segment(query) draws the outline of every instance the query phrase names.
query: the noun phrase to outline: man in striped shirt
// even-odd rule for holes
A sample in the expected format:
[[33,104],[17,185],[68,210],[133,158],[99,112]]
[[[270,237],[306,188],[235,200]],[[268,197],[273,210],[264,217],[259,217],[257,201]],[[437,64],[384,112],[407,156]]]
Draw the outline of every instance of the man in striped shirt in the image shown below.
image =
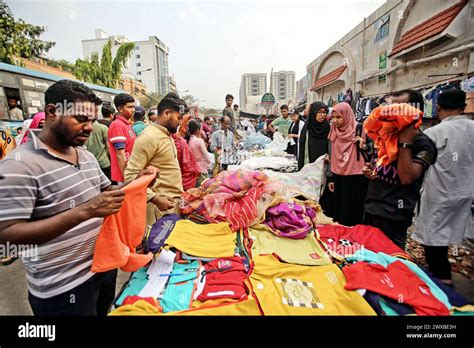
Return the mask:
[[114,298],[117,270],[95,274],[90,272],[96,240],[104,217],[118,212],[124,198],[124,192],[111,187],[111,183],[102,172],[95,157],[83,147],[93,129],[92,121],[96,116],[98,106],[101,102],[91,89],[75,81],[62,80],[52,85],[45,93],[45,106],[46,120],[43,130],[31,133],[31,141],[14,150],[1,162],[0,169],[0,244],[37,245],[33,252],[20,253],[26,269],[30,304],[35,315],[105,315]]

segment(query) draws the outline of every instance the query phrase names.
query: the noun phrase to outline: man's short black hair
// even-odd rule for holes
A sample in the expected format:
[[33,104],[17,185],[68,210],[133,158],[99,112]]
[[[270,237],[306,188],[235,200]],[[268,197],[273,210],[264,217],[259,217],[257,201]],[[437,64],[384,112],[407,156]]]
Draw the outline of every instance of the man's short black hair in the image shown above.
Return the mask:
[[106,104],[104,104],[101,109],[102,116],[105,118],[111,118],[115,112],[115,108],[114,110],[113,106]]
[[466,93],[462,90],[455,88],[450,88],[440,94],[438,98],[437,103],[442,109],[447,110],[463,110],[466,106]]
[[159,115],[163,115],[162,114],[165,110],[170,109],[178,112],[182,114],[184,114],[187,107],[187,106],[184,100],[180,98],[178,94],[174,92],[170,92],[161,100],[157,107],[157,111]]
[[78,101],[91,102],[97,105],[103,104],[102,102],[89,87],[79,82],[70,80],[61,80],[56,82],[47,89],[45,93],[45,104],[72,103]]
[[140,106],[136,106],[135,108],[135,112],[133,117],[135,121],[143,121],[145,117],[145,114],[146,112],[144,108]]
[[284,109],[288,110],[288,108],[289,110],[288,105],[285,104],[281,106],[280,109],[280,110],[284,110]]
[[238,108],[239,106],[236,104],[233,105],[234,108]]
[[123,93],[116,95],[114,99],[114,104],[118,111],[118,108],[127,104],[128,103],[135,102],[135,99],[130,95],[126,93]]
[[157,114],[157,110],[155,109],[151,109],[148,111],[148,115],[147,113],[148,117],[149,117]]
[[204,121],[207,121],[211,119],[209,116],[205,116],[204,119]]
[[408,103],[415,107],[421,111],[424,112],[424,98],[421,92],[414,90],[410,89],[407,89],[403,90],[392,93],[393,96],[399,96],[403,94],[408,94],[409,98]]
[[225,98],[226,102],[228,99],[234,99],[234,98],[231,94],[227,94]]

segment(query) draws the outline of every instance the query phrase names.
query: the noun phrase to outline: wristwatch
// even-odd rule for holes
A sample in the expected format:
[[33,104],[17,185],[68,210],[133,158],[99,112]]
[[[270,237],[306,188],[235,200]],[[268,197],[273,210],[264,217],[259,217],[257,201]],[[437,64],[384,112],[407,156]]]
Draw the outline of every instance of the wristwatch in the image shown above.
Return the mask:
[[409,149],[413,148],[413,143],[398,143],[398,147],[401,148]]

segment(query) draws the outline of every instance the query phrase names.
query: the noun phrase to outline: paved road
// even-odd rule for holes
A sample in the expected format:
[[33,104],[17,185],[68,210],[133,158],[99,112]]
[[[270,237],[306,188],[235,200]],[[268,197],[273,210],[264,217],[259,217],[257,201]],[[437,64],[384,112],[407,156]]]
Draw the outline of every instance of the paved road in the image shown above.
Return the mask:
[[[29,306],[26,279],[25,270],[21,261],[17,259],[14,263],[8,266],[0,266],[0,315],[32,315],[31,307]],[[119,270],[116,291],[118,292],[129,277],[131,273],[124,273]]]
[[[21,261],[17,260],[12,264],[8,266],[0,266],[0,315],[32,315],[32,314],[27,297],[27,291],[25,271]],[[455,289],[469,299],[474,304],[474,280],[470,280],[456,273],[453,273],[453,280],[455,284]],[[117,292],[121,289],[124,283],[129,277],[129,273],[126,273],[119,271],[117,282]]]

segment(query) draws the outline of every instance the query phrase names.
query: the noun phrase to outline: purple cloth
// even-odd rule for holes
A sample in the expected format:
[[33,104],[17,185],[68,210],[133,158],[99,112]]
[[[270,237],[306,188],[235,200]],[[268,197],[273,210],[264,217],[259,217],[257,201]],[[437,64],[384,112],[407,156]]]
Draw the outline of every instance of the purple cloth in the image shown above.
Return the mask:
[[266,219],[264,222],[276,235],[294,239],[302,239],[313,229],[313,222],[316,216],[316,214],[313,209],[294,203],[280,203],[279,205],[269,208],[266,213]]
[[165,215],[154,223],[152,227],[148,236],[147,241],[144,248],[146,253],[151,252],[156,253],[160,251],[164,244],[166,240],[175,226],[177,221],[181,220],[181,217],[175,213],[171,214]]

